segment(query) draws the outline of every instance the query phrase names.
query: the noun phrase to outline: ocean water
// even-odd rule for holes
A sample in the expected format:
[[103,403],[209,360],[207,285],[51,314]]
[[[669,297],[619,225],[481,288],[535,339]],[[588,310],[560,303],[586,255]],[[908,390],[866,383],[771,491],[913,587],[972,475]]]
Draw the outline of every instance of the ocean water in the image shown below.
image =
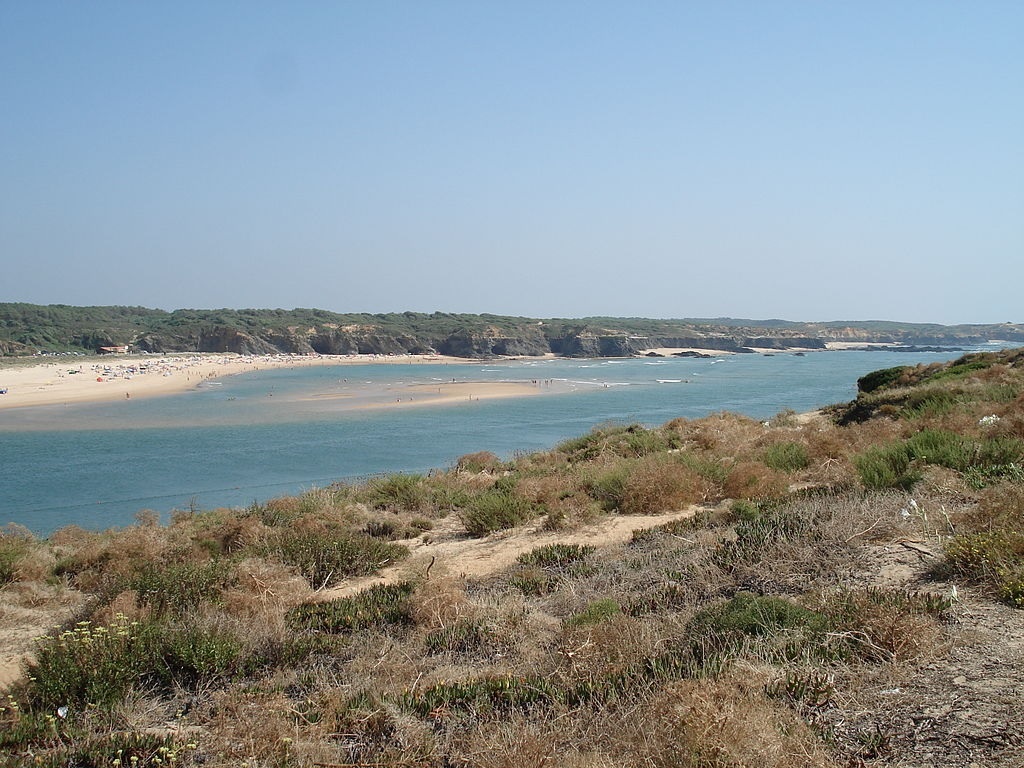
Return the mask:
[[[549,447],[608,422],[639,422],[653,427],[676,417],[698,418],[724,409],[764,420],[785,409],[805,411],[854,398],[856,378],[879,368],[952,359],[962,352],[893,353],[880,351],[749,354],[704,359],[686,358],[515,361],[500,363],[328,366],[273,370],[229,377],[180,395],[103,404],[0,410],[0,524],[14,522],[42,536],[68,524],[94,530],[131,524],[139,510],[152,510],[165,515],[175,509],[239,506],[324,485],[391,472],[420,472],[451,466],[460,455],[485,449],[504,457]],[[392,387],[454,380],[463,381],[554,381],[537,396],[413,407],[352,408],[353,402],[393,402]]]

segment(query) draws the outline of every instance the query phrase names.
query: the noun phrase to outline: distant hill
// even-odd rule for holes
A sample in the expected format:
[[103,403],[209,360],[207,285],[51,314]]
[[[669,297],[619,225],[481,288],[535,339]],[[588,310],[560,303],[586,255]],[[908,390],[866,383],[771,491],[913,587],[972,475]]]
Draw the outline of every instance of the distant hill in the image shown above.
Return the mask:
[[40,352],[94,352],[103,347],[128,345],[133,352],[232,352],[244,354],[440,354],[471,358],[511,355],[628,356],[651,348],[680,347],[720,350],[823,348],[828,342],[900,344],[908,347],[973,345],[995,339],[1024,343],[1024,325],[1007,323],[952,326],[875,321],[805,323],[779,320],[610,318],[546,319],[494,315],[435,313],[342,314],[316,309],[181,309],[170,312],[142,307],[111,306],[91,307],[0,302],[0,355],[28,355]]

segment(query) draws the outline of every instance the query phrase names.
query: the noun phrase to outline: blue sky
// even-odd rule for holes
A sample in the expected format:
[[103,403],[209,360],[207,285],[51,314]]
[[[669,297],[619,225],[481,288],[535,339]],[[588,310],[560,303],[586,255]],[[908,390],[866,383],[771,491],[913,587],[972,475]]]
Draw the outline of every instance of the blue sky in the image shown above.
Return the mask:
[[0,301],[188,307],[315,307],[338,311],[488,312],[532,316],[754,317],[799,320],[882,319],[942,323],[1024,321],[1024,2],[617,2],[422,2],[63,2],[0,0]]

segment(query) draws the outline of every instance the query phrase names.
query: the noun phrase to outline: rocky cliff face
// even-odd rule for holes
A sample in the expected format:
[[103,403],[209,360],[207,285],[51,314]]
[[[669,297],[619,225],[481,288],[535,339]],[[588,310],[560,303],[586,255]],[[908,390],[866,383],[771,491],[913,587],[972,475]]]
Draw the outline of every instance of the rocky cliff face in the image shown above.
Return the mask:
[[1008,346],[1024,342],[1024,326],[1010,323],[950,326],[888,322],[798,323],[793,322],[715,319],[705,321],[598,318],[539,320],[520,317],[439,313],[340,314],[319,310],[177,310],[170,312],[134,307],[75,307],[0,303],[0,355],[31,354],[36,351],[88,350],[128,344],[136,349],[155,352],[235,352],[245,354],[444,354],[468,358],[554,354],[579,357],[631,356],[651,348],[670,347],[741,352],[756,349],[823,348],[828,341],[897,343],[907,347],[960,347],[997,339],[1006,341]]
[[546,354],[551,350],[547,341],[540,332],[526,334],[522,336],[510,337],[492,329],[488,332],[478,333],[467,331],[458,331],[448,336],[437,345],[437,353],[458,357],[479,358],[499,356],[538,356]]
[[246,355],[279,354],[282,350],[265,340],[232,328],[217,326],[213,326],[178,334],[149,334],[139,337],[133,342],[133,346],[143,351],[158,353],[189,352],[206,352],[223,353],[227,352]]

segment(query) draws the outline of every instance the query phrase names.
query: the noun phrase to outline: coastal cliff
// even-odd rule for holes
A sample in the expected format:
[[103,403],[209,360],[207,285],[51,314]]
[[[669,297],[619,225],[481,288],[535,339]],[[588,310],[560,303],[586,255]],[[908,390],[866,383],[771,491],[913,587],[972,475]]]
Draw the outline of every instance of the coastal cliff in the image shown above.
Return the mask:
[[660,348],[685,348],[747,353],[752,350],[823,349],[828,343],[861,344],[888,344],[897,347],[962,347],[1000,339],[1010,344],[1024,342],[1024,325],[1010,323],[950,326],[872,321],[858,322],[806,323],[774,320],[599,318],[537,320],[533,318],[440,313],[340,314],[315,309],[273,310],[176,310],[172,312],[135,307],[83,307],[0,303],[0,355],[9,356],[54,352],[95,352],[107,347],[129,346],[132,350],[155,353],[206,352],[249,354],[438,354],[467,358],[510,356],[625,357]]

